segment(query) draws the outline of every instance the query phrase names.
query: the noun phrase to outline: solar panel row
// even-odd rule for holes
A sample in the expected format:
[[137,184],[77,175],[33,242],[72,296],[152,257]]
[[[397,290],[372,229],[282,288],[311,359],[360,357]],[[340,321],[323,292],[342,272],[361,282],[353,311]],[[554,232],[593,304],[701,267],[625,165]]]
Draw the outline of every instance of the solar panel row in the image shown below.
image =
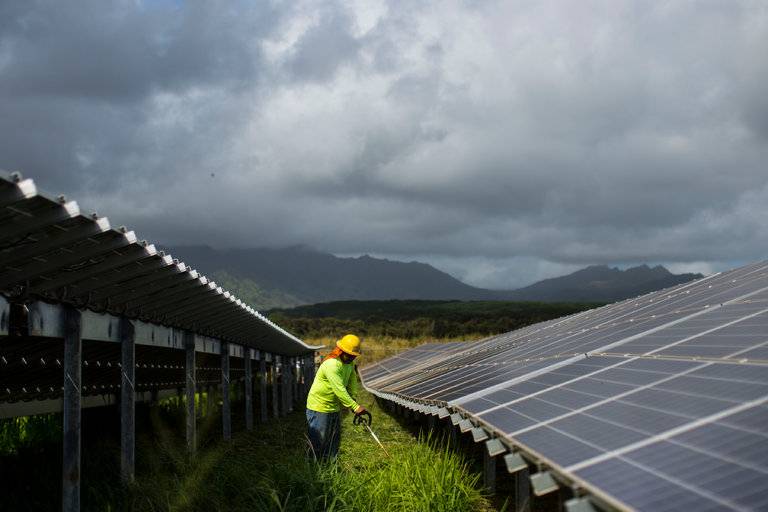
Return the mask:
[[[28,302],[34,299],[58,304],[65,303],[77,307],[190,331],[255,348],[286,355],[304,355],[318,348],[310,346],[273,323],[229,292],[185,264],[160,251],[125,228],[112,228],[107,218],[81,212],[77,203],[61,196],[53,197],[40,193],[33,181],[16,174],[4,176],[0,172],[0,295]],[[0,332],[8,328],[0,326]]]
[[573,316],[528,327],[479,342],[455,345],[442,353],[433,346],[421,350],[432,354],[427,358],[401,354],[396,365],[386,360],[361,372],[367,388],[385,396],[451,408],[567,476],[571,480],[606,496],[623,507],[645,510],[678,510],[689,505],[694,510],[757,510],[768,507],[768,365],[768,264],[762,262]]

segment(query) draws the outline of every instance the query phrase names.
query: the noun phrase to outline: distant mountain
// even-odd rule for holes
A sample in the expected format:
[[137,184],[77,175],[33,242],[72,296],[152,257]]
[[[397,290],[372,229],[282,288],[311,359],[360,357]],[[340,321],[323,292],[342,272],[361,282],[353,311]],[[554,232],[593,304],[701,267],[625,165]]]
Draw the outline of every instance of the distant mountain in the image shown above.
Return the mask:
[[170,251],[174,256],[193,263],[197,269],[221,283],[237,295],[261,308],[282,307],[342,300],[417,299],[446,299],[479,300],[488,297],[488,291],[470,286],[427,264],[415,262],[408,263],[370,257],[343,258],[301,246],[277,249],[265,248],[216,250],[206,246],[175,247]]
[[509,292],[503,292],[507,300],[528,300],[549,302],[556,301],[573,301],[612,302],[669,287],[703,277],[701,274],[673,274],[662,266],[651,267],[643,265],[622,270],[602,265],[585,268],[568,275],[544,280],[523,288]]
[[265,248],[217,250],[207,246],[185,246],[171,249],[172,254],[195,265],[197,269],[257,308],[265,309],[344,300],[376,300],[399,299],[432,300],[524,300],[554,302],[611,302],[703,277],[699,274],[674,275],[660,265],[652,268],[645,265],[624,270],[602,266],[591,266],[569,275],[542,281],[518,290],[500,291],[473,287],[427,264],[415,262],[402,262],[370,257],[343,258],[301,246],[276,249]]

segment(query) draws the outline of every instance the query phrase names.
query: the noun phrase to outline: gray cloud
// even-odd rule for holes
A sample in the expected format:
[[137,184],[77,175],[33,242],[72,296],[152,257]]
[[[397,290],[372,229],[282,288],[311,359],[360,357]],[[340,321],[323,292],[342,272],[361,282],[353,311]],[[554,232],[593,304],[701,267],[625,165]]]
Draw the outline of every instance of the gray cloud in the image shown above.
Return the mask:
[[23,171],[54,193],[66,193],[155,241],[168,244],[209,242],[231,246],[306,244],[342,254],[370,253],[405,259],[425,259],[473,283],[493,287],[517,286],[593,263],[667,263],[678,269],[715,269],[765,257],[768,219],[768,107],[764,93],[768,78],[768,8],[759,1],[649,4],[641,1],[434,3],[354,0],[349,2],[305,1],[234,6],[216,2],[91,2],[76,9],[53,2],[3,2],[0,14],[0,168]]

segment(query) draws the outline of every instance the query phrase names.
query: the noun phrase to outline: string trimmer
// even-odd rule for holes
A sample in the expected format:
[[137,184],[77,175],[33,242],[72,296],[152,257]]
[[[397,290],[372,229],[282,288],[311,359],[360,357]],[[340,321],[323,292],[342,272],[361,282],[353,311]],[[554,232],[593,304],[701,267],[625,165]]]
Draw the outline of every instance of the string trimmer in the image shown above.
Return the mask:
[[375,441],[381,448],[384,452],[387,457],[389,457],[389,454],[384,446],[381,442],[378,437],[371,428],[370,425],[372,421],[372,418],[369,412],[365,411],[365,412],[355,416],[353,420],[353,425],[363,425],[368,431]]

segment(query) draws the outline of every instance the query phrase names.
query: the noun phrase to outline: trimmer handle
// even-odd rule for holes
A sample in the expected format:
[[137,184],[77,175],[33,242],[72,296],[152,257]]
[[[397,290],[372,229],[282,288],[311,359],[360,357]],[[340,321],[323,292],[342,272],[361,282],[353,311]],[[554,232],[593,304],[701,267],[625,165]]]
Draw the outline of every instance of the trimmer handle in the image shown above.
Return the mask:
[[371,425],[372,421],[372,417],[370,413],[366,410],[356,415],[353,419],[353,425]]

